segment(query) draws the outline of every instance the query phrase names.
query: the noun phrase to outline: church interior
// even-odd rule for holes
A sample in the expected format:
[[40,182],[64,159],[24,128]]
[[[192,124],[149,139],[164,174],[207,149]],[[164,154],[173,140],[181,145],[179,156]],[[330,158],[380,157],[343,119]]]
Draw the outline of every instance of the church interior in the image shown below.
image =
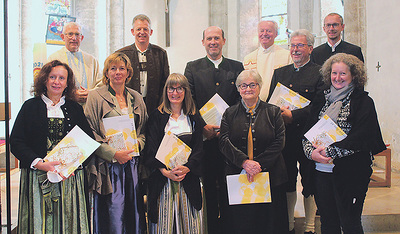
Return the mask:
[[[400,233],[400,203],[398,199],[400,192],[400,117],[400,109],[396,100],[400,100],[400,93],[397,89],[400,85],[400,79],[396,78],[396,58],[400,51],[396,37],[400,34],[393,26],[394,22],[398,22],[399,2],[395,0],[380,1],[370,0],[210,0],[187,1],[181,0],[139,0],[135,1],[123,0],[58,0],[69,5],[66,15],[82,25],[83,40],[80,47],[97,58],[102,69],[104,60],[117,49],[130,44],[134,41],[131,31],[133,17],[138,14],[147,14],[152,20],[153,34],[149,41],[167,50],[171,72],[183,73],[187,62],[206,55],[201,43],[203,30],[212,25],[218,26],[225,31],[226,44],[223,49],[223,55],[242,62],[244,56],[258,47],[257,24],[262,19],[273,19],[280,22],[279,42],[281,47],[288,49],[287,34],[298,29],[308,29],[315,37],[315,47],[327,41],[323,28],[323,18],[332,11],[343,15],[345,27],[342,38],[361,47],[364,55],[368,78],[368,82],[365,89],[374,100],[384,141],[391,151],[375,156],[373,177],[366,198],[362,217],[365,233]],[[61,48],[61,44],[48,43],[49,14],[47,7],[52,0],[22,0],[8,2],[8,33],[4,34],[4,17],[0,17],[0,51],[1,61],[8,60],[8,72],[7,76],[10,89],[9,98],[11,105],[10,127],[11,127],[23,102],[32,96],[30,92],[33,80],[33,71],[36,65],[45,62],[48,56]],[[19,175],[17,163],[12,157],[11,168],[11,213],[12,227],[16,226],[17,216]],[[5,158],[4,142],[0,149],[1,185],[1,222],[4,232],[6,223]],[[302,233],[302,224],[304,220],[304,211],[300,199],[296,206],[296,233]],[[0,85],[0,102],[4,102],[4,89],[5,69],[3,61],[0,65],[1,80]],[[0,138],[5,139],[5,123],[0,121]],[[4,0],[0,0],[1,4],[0,9],[4,12]],[[8,58],[4,56],[4,48],[8,49]],[[8,45],[4,45],[4,37],[8,37]],[[301,199],[299,186],[297,198]]]

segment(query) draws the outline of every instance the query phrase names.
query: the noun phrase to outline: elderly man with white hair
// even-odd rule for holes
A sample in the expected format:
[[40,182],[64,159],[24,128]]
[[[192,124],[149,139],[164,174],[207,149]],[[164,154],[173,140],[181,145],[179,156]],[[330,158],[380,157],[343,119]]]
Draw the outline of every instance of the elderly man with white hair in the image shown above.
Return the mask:
[[80,44],[84,37],[82,34],[81,26],[75,22],[70,22],[65,24],[63,28],[63,32],[60,36],[65,43],[65,46],[48,57],[48,61],[57,60],[66,63],[70,66],[73,71],[77,88],[76,95],[77,101],[82,104],[86,103],[87,96],[90,89],[94,88],[97,82],[101,80],[101,75],[98,60],[93,56],[85,52],[80,49]]

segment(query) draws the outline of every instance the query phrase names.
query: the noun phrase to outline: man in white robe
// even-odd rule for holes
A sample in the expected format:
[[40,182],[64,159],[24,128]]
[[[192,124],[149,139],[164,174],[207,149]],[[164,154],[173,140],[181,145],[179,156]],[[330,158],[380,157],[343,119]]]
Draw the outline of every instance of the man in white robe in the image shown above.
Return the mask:
[[260,44],[260,47],[246,56],[245,56],[243,64],[246,70],[251,69],[256,69],[262,78],[263,82],[263,85],[260,91],[260,95],[261,100],[266,101],[267,97],[268,97],[271,80],[275,69],[292,63],[292,60],[289,51],[284,49],[279,46],[274,44],[274,41],[277,36],[278,28],[278,24],[274,21],[261,21],[258,25],[258,36]]
[[75,22],[71,22],[64,25],[63,32],[61,35],[62,40],[65,42],[65,46],[48,57],[48,61],[55,60],[56,59],[69,65],[73,71],[77,88],[76,96],[79,103],[84,104],[86,101],[89,90],[90,89],[94,88],[96,84],[100,81],[102,76],[100,72],[99,64],[96,58],[80,49],[80,44],[84,37],[81,32],[81,26]]

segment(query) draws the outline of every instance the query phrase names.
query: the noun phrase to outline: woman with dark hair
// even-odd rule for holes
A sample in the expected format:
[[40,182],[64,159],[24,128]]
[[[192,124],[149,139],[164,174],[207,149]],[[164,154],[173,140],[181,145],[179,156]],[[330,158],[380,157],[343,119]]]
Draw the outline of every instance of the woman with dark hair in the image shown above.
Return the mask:
[[20,179],[20,188],[18,218],[18,233],[89,233],[89,229],[84,186],[84,173],[82,168],[77,169],[73,175],[59,183],[50,183],[47,179],[47,172],[55,170],[54,166],[60,162],[50,162],[42,160],[63,138],[73,127],[77,125],[90,136],[94,138],[93,134],[83,112],[82,107],[74,101],[75,83],[72,71],[68,65],[57,60],[53,60],[43,66],[34,81],[32,92],[34,97],[24,103],[15,121],[10,138],[11,151],[20,161],[21,174]]
[[[149,191],[148,194],[148,208],[149,229],[150,233],[204,233],[204,229],[202,203],[202,194],[200,184],[200,163],[203,153],[202,128],[199,113],[196,111],[195,106],[189,86],[188,80],[181,74],[173,73],[167,79],[163,91],[162,102],[160,106],[154,111],[150,115],[146,130],[146,147],[144,161],[146,166],[150,167],[151,173],[148,182]],[[157,151],[166,132],[169,131],[176,135],[192,149],[188,162],[183,165],[177,166],[170,170],[162,163],[155,158]]]
[[93,192],[93,233],[111,233],[115,234],[126,233],[145,233],[146,229],[143,205],[143,195],[140,188],[139,177],[139,157],[130,155],[134,150],[117,150],[108,145],[103,122],[103,119],[111,117],[126,115],[133,115],[139,147],[139,150],[143,149],[145,141],[144,132],[144,127],[147,120],[146,108],[142,97],[138,92],[126,87],[126,83],[129,81],[133,74],[133,70],[129,59],[124,53],[117,52],[112,54],[105,60],[103,72],[103,82],[105,85],[90,91],[87,100],[85,107],[85,113],[97,141],[102,144],[95,152],[95,156],[89,163],[87,169],[89,180],[89,190]]
[[314,180],[315,190],[315,199],[321,218],[321,233],[363,233],[361,221],[362,210],[372,171],[371,167],[373,155],[386,149],[381,133],[373,100],[368,95],[364,90],[367,78],[363,62],[353,55],[339,53],[329,58],[323,65],[320,71],[327,86],[324,92],[316,96],[313,102],[310,117],[305,129],[310,129],[322,116],[327,115],[347,134],[346,138],[327,147],[313,145],[308,139],[303,139],[303,148],[307,157],[315,162]]

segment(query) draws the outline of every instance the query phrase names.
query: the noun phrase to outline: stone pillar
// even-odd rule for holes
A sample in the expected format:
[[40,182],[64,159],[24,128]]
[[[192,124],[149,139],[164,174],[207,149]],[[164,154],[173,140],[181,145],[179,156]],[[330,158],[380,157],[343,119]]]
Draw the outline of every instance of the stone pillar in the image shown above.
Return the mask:
[[[209,26],[217,26],[224,30],[224,34],[228,36],[228,19],[227,4],[227,0],[209,0],[209,7],[210,11],[209,18]],[[223,48],[223,53],[226,57],[227,53],[228,45],[229,41],[227,40],[225,45]]]
[[365,0],[344,0],[344,17],[345,21],[344,40],[357,45],[361,47],[365,59],[366,57],[367,45],[366,38],[367,40],[366,29],[366,4]]
[[82,34],[84,35],[84,39],[81,43],[81,48],[86,52],[87,52],[95,57],[98,57],[98,47],[96,31],[96,26],[98,17],[97,16],[97,9],[96,7],[98,3],[97,0],[80,0],[75,2],[73,16],[75,16],[78,23],[82,26]]
[[123,47],[124,43],[124,32],[125,28],[124,21],[124,0],[109,0],[108,3],[108,7],[107,16],[108,14],[107,32],[109,32],[108,37],[109,41],[108,45],[109,45],[108,51],[111,53]]
[[240,60],[243,61],[243,58],[258,47],[258,23],[260,20],[260,11],[259,0],[239,0],[240,13],[239,22],[240,27],[239,31],[240,45]]

